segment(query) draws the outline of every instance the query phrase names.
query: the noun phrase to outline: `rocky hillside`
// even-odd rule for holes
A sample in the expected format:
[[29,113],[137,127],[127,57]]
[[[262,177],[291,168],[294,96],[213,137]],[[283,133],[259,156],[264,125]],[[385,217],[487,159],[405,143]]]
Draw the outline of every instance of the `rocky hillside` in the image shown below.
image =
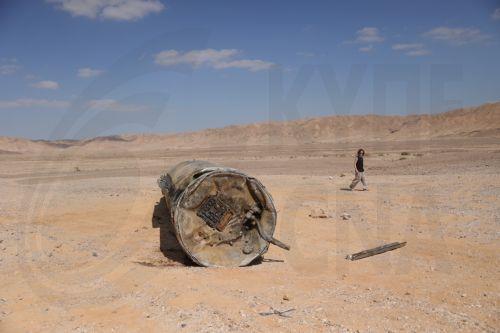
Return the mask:
[[285,144],[324,142],[352,142],[381,140],[392,141],[453,137],[486,136],[500,137],[500,101],[475,107],[458,109],[438,114],[399,116],[364,115],[356,116],[330,116],[283,122],[269,122],[235,126],[191,132],[172,134],[119,135],[82,140],[65,140],[55,141],[33,140],[18,138],[0,137],[0,154],[7,154],[59,149],[89,151],[124,150],[132,151],[139,150],[171,149],[196,147],[246,145]]

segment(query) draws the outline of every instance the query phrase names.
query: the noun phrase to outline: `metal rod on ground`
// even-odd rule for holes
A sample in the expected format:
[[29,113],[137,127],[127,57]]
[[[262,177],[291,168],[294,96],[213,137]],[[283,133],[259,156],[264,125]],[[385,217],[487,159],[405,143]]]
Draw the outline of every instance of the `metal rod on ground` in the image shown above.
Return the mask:
[[290,250],[290,246],[278,240],[265,232],[263,228],[258,220],[254,219],[259,235],[266,241],[270,243],[286,250]]
[[269,312],[264,312],[258,313],[262,316],[264,316],[277,315],[283,317],[287,317],[287,318],[291,317],[288,313],[295,310],[294,308],[282,311],[271,308],[271,311]]
[[348,260],[357,260],[390,251],[400,248],[406,245],[406,242],[396,242],[384,245],[352,254],[346,256],[347,261]]

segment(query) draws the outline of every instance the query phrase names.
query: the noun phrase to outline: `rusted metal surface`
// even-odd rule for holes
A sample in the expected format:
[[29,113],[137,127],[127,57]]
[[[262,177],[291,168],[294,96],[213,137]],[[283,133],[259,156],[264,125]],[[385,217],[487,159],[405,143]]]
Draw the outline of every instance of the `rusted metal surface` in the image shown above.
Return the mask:
[[177,164],[158,179],[158,184],[165,198],[176,236],[182,248],[193,261],[204,266],[245,266],[267,251],[270,242],[288,250],[288,246],[273,238],[276,222],[276,211],[272,198],[263,185],[256,179],[234,169],[218,166],[205,161],[188,161]]

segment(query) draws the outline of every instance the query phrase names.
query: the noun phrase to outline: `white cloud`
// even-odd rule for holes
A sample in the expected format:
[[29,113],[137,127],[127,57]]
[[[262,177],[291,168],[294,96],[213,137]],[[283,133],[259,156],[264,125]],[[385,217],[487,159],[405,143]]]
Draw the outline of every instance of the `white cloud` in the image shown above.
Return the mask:
[[453,45],[463,45],[473,43],[483,42],[488,41],[491,37],[483,33],[477,28],[453,28],[442,26],[433,29],[425,33],[424,32],[424,36],[429,37],[435,40],[442,41],[446,42]]
[[409,43],[405,44],[394,44],[392,47],[393,50],[400,51],[409,56],[422,56],[430,54],[430,51],[426,49],[424,45],[420,43]]
[[496,8],[492,14],[492,19],[496,20],[500,20],[500,8]]
[[125,21],[138,20],[151,13],[157,13],[163,10],[165,7],[160,1],[154,0],[150,1],[134,0],[126,0],[117,5],[113,6],[106,6],[102,11],[101,17],[114,20]]
[[57,82],[48,80],[42,80],[44,81],[39,81],[32,84],[31,86],[40,89],[46,89],[55,90],[59,88],[59,84]]
[[364,27],[356,32],[357,36],[355,40],[356,43],[375,43],[382,42],[384,41],[384,37],[380,36],[379,29],[375,27]]
[[274,64],[266,61],[255,59],[234,59],[240,52],[234,49],[223,49],[219,50],[211,49],[205,49],[201,50],[194,50],[183,53],[176,50],[165,50],[159,53],[154,56],[156,63],[162,66],[189,65],[193,67],[199,67],[204,66],[217,69],[234,68],[246,69],[252,71],[258,71],[271,68]]
[[0,61],[0,75],[8,75],[13,74],[18,71],[21,67],[18,63],[18,60],[15,58],[1,58]]
[[158,13],[165,9],[165,6],[158,0],[46,0],[47,2],[56,4],[57,8],[67,12],[74,16],[81,16],[93,19],[99,18],[120,21],[133,21],[141,19],[151,13]]
[[65,108],[69,106],[69,102],[61,100],[34,99],[26,98],[22,98],[20,99],[4,101],[0,100],[0,109],[6,109],[29,108],[51,108],[58,109]]
[[422,56],[429,55],[431,52],[429,50],[425,49],[417,49],[415,50],[411,50],[407,52],[406,51],[406,55],[411,56]]
[[160,65],[169,66],[183,64],[188,64],[197,67],[203,65],[213,65],[214,63],[226,60],[238,54],[238,51],[234,49],[224,49],[220,50],[210,49],[206,49],[202,50],[194,50],[183,53],[176,50],[165,50],[155,55],[155,62]]
[[227,61],[218,62],[214,63],[214,68],[218,69],[233,68],[247,69],[247,70],[255,72],[255,71],[266,70],[272,67],[275,64],[261,60],[254,60],[244,59],[242,60],[237,60]]
[[79,70],[78,68],[77,76],[83,78],[88,78],[97,76],[103,73],[103,71],[98,69],[86,68],[80,68]]
[[19,68],[20,70],[20,66],[15,64],[2,64],[4,65],[0,65],[0,75],[5,75],[14,74]]
[[127,112],[139,112],[148,111],[150,108],[144,105],[132,104],[124,104],[117,101],[113,99],[98,99],[96,100],[92,100],[87,103],[87,107],[92,110],[106,111]]
[[373,45],[369,44],[371,45],[361,47],[360,46],[359,51],[367,53],[368,52],[372,51],[373,49]]
[[393,50],[399,50],[404,51],[421,48],[423,47],[423,44],[418,43],[415,43],[411,44],[394,44],[392,47]]
[[373,43],[382,43],[385,39],[380,33],[378,28],[374,27],[364,27],[356,32],[356,36],[355,40],[347,41],[343,43],[348,44],[361,44],[361,46],[357,49],[361,52],[366,52],[364,53],[370,52],[375,49]]

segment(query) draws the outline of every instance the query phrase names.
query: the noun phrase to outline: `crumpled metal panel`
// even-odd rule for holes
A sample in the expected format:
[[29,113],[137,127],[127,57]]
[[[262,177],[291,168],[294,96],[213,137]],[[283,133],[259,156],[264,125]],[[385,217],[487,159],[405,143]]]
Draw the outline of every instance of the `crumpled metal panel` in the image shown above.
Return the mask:
[[187,161],[178,164],[169,170],[159,178],[158,183],[166,200],[170,213],[176,236],[185,253],[195,262],[204,266],[245,266],[267,251],[269,244],[262,236],[263,234],[273,236],[276,224],[276,210],[270,195],[262,184],[256,179],[234,169],[217,166],[205,161]]

